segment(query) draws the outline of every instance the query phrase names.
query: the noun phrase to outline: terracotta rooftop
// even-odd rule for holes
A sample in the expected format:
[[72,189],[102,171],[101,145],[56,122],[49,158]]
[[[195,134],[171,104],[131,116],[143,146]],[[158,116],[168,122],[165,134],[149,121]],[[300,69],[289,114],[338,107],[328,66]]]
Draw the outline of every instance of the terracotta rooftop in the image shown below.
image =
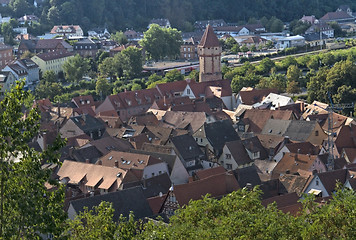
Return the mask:
[[288,170],[291,174],[296,173],[297,173],[299,169],[304,170],[311,170],[312,167],[314,162],[316,161],[317,155],[296,154],[294,153],[285,153],[285,154],[273,170],[273,173],[277,175],[282,174],[280,173],[285,174]]
[[215,34],[213,29],[211,25],[208,25],[200,42],[199,47],[209,48],[210,47],[219,47],[220,45],[219,41],[216,35]]
[[108,190],[115,182],[119,188],[127,172],[125,170],[117,168],[103,166],[91,164],[72,161],[65,160],[62,165],[57,174],[60,180],[66,178],[70,179],[68,183],[75,184],[79,184],[85,177],[86,181],[85,185],[89,187],[95,187],[100,189],[104,189]]
[[249,88],[245,88],[247,89],[242,89],[239,93],[239,95],[243,104],[249,105],[253,105],[254,104],[262,101],[265,97],[271,93],[275,93],[279,92],[275,89],[261,89]]

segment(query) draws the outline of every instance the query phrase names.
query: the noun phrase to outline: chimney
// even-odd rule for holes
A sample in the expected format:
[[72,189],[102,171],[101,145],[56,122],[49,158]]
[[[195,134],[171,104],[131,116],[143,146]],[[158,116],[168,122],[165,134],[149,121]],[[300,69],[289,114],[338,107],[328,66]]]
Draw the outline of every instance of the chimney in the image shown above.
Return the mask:
[[43,132],[43,150],[46,150],[47,148],[47,132]]
[[73,153],[74,147],[73,146],[69,148],[69,153],[68,151],[69,157],[73,158]]
[[90,160],[88,159],[85,160],[86,163],[90,163]]
[[166,101],[166,96],[163,97],[163,102],[164,106],[167,106]]
[[118,160],[115,160],[115,167],[118,168],[119,168],[119,164]]
[[100,160],[98,160],[97,164],[100,165],[102,165],[102,161]]
[[300,102],[300,109],[301,113],[303,113],[305,109],[305,103],[304,102]]
[[60,103],[58,102],[57,110],[58,112],[57,111],[58,117],[58,118],[61,117],[60,108]]

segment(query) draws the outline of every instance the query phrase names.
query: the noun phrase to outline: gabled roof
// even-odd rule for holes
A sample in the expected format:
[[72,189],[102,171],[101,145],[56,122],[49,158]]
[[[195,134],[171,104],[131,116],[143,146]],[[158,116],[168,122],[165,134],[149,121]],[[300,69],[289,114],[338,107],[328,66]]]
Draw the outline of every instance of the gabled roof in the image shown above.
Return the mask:
[[94,141],[91,141],[89,144],[96,147],[100,152],[104,155],[108,153],[113,150],[122,151],[130,151],[128,150],[132,149],[132,145],[127,141],[125,140],[112,137],[105,137]]
[[299,176],[299,175],[288,174],[284,174],[279,177],[280,184],[281,183],[287,191],[289,193],[295,192],[296,193],[300,196],[303,192],[303,190],[308,180],[308,177]]
[[27,70],[18,64],[14,63],[16,64],[11,64],[7,66],[14,71],[18,76],[24,76],[28,75],[28,74]]
[[29,58],[24,58],[26,59],[21,59],[17,60],[19,63],[27,69],[39,68],[38,67],[38,65],[33,61]]
[[255,152],[259,152],[260,154],[259,160],[260,159],[266,159],[268,156],[268,154],[266,150],[261,143],[258,137],[255,136],[253,137],[242,140],[242,142],[245,148],[249,151],[253,153]]
[[317,175],[325,188],[325,189],[330,196],[335,189],[336,185],[337,182],[341,182],[339,183],[344,184],[346,180],[348,172],[348,170],[346,169],[340,169],[338,170],[330,171],[321,173],[317,173]]
[[[288,136],[291,140],[298,141],[306,141],[318,124],[316,121],[303,121],[293,120],[295,121],[291,121],[285,133],[285,136]],[[318,133],[320,134],[324,133],[322,132]]]
[[345,19],[349,20],[353,20],[354,18],[350,16],[347,12],[342,11],[338,11],[336,12],[329,12],[325,14],[322,18],[319,19],[322,21],[330,21],[345,20]]
[[284,195],[277,196],[270,198],[269,198],[262,200],[262,206],[263,204],[266,208],[268,206],[266,205],[272,204],[274,201],[277,205],[278,210],[279,209],[288,206],[293,205],[298,203],[299,197],[294,191],[293,193],[289,193]]
[[167,111],[163,117],[162,126],[176,129],[180,129],[191,130],[192,133],[196,132],[205,122],[206,120],[206,114],[202,112],[183,112]]
[[271,93],[277,93],[277,90],[275,89],[259,89],[251,88],[248,88],[240,90],[239,95],[243,104],[249,105],[253,105],[254,104],[262,101],[265,97]]
[[293,111],[289,110],[270,110],[264,109],[266,110],[254,109],[246,109],[244,115],[243,119],[248,119],[250,123],[249,130],[255,133],[260,133],[269,119],[273,119],[290,120],[294,119]]
[[341,126],[337,132],[337,136],[334,143],[339,153],[341,153],[342,149],[345,148],[355,148],[356,146],[356,125],[351,124],[350,126],[345,126],[347,125]]
[[211,25],[208,25],[200,42],[198,46],[201,47],[206,48],[215,47],[219,47],[220,45],[219,41],[216,35],[215,34],[213,29]]
[[95,187],[100,189],[104,189],[108,190],[116,181],[118,187],[121,185],[127,172],[122,169],[91,164],[65,160],[62,165],[57,174],[60,180],[66,178],[70,179],[68,183],[74,184],[78,184],[85,178],[87,182],[85,184],[86,186]]
[[89,163],[95,164],[98,159],[102,156],[102,153],[94,146],[91,146],[83,148],[75,149],[74,149],[72,154],[73,156],[77,161],[85,163],[87,159],[91,162]]
[[276,148],[285,138],[282,136],[273,135],[261,134],[257,134],[256,136],[258,137],[262,145],[267,149],[272,148]]
[[192,136],[188,134],[184,134],[186,135],[182,135],[174,137],[173,137],[171,141],[181,157],[182,157],[184,161],[189,161],[196,160],[200,159],[204,157],[204,154]]
[[220,197],[237,190],[240,188],[236,179],[233,174],[227,173],[228,172],[216,175],[200,180],[185,184],[178,185],[174,186],[173,192],[178,202],[181,207],[188,204],[190,200],[196,200],[200,199],[206,195],[206,194],[210,194],[211,197]]
[[241,140],[235,140],[237,141],[226,142],[225,144],[229,151],[230,151],[231,155],[238,165],[240,166],[252,163],[254,161],[250,159],[250,158]]
[[144,151],[156,153],[169,154],[171,154],[172,150],[172,147],[168,146],[156,145],[154,144],[144,143],[142,147],[143,152]]
[[142,186],[145,197],[148,198],[160,195],[161,194],[166,194],[169,190],[169,189],[172,185],[172,183],[167,173],[164,173],[147,179],[143,179],[139,181],[124,183],[123,188],[124,189],[131,188],[137,186]]
[[201,82],[189,81],[189,86],[191,89],[193,93],[196,98],[203,97],[213,97],[214,95],[220,98],[222,97],[231,96],[232,94],[231,86],[231,82],[226,79],[221,80],[209,81]]
[[209,177],[212,176],[219,174],[225,173],[226,171],[224,167],[220,166],[212,168],[210,168],[202,170],[197,170],[199,171],[195,172],[195,177],[197,180],[201,180]]
[[290,152],[294,153],[307,154],[316,155],[318,154],[320,149],[309,142],[299,142],[297,143],[289,143],[285,145],[288,149]]
[[96,164],[101,164],[104,166],[117,167],[123,169],[137,169],[142,170],[147,166],[162,163],[162,161],[157,158],[150,156],[150,155],[134,153],[117,151],[112,151],[100,158],[99,162]]
[[240,168],[235,169],[233,172],[234,175],[237,180],[240,187],[245,187],[249,184],[251,184],[253,186],[261,185],[261,180],[259,176],[257,171],[257,167],[254,165],[251,166]]
[[285,173],[288,171],[292,174],[297,173],[299,169],[307,171],[311,170],[311,168],[317,157],[317,155],[298,154],[292,153],[285,153],[281,160],[280,160],[272,172],[276,174]]
[[84,211],[84,207],[88,207],[90,211],[94,206],[98,206],[103,201],[111,203],[114,210],[114,214],[113,221],[118,221],[121,214],[124,217],[128,218],[131,210],[134,214],[135,219],[141,219],[139,218],[149,217],[153,215],[152,211],[148,203],[141,187],[135,187],[130,189],[122,190],[102,195],[100,195],[73,201],[70,203],[76,212],[78,214]]
[[220,152],[223,148],[225,143],[228,142],[239,140],[240,138],[235,130],[232,125],[230,121],[226,120],[224,121],[218,121],[204,125],[206,137],[214,149]]
[[83,114],[85,115],[75,116],[70,118],[79,128],[85,132],[91,131],[99,129],[105,129],[105,127],[104,123],[100,120],[88,114]]
[[93,95],[87,95],[83,96],[73,97],[71,101],[72,102],[79,108],[82,106],[95,106],[95,102],[92,96]]
[[44,61],[49,61],[57,59],[65,58],[67,57],[74,56],[74,54],[70,52],[64,51],[54,51],[56,52],[52,52],[42,53],[35,56],[36,57],[37,57]]
[[292,120],[271,119],[268,119],[261,132],[261,134],[266,134],[273,135],[284,136]]

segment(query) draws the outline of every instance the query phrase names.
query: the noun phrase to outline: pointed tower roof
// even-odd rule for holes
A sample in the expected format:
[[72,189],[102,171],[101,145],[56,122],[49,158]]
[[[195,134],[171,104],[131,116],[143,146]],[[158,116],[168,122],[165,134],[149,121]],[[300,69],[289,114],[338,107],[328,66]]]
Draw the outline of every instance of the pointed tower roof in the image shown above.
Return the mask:
[[202,47],[216,47],[220,45],[219,41],[216,35],[215,34],[213,29],[211,25],[208,25],[200,42],[199,46]]

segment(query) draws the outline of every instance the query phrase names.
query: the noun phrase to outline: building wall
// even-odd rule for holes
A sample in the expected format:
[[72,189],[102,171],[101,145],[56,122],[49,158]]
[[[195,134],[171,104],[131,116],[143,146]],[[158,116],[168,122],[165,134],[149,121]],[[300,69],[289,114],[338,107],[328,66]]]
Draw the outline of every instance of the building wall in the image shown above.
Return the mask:
[[184,184],[188,182],[189,176],[189,175],[186,169],[181,161],[177,156],[176,159],[172,168],[171,175],[170,173],[170,178],[171,182],[175,185]]
[[167,163],[163,162],[162,163],[152,164],[154,165],[149,165],[144,168],[143,174],[143,178],[147,179],[156,176],[166,173],[169,174],[169,169],[168,171]]
[[322,193],[322,197],[328,197],[329,195],[322,183],[317,175],[314,178],[307,187],[304,192],[304,193],[308,194],[308,192],[312,189],[320,190]]
[[199,81],[201,82],[205,81],[220,80],[222,79],[221,66],[221,55],[222,49],[221,47],[217,47],[207,48],[198,47],[198,49],[200,68]]
[[327,135],[320,126],[319,124],[316,124],[316,126],[314,130],[312,131],[310,135],[306,141],[308,141],[313,144],[316,145],[322,145],[323,141],[323,140],[327,138]]
[[57,74],[62,71],[63,71],[62,65],[69,59],[73,57],[74,56],[70,56],[62,58],[45,61],[36,56],[35,55],[32,59],[39,67],[42,72],[43,73],[47,71],[52,71],[56,73]]
[[13,54],[12,49],[3,49],[5,50],[0,50],[0,67],[3,68],[10,62],[13,60]]

